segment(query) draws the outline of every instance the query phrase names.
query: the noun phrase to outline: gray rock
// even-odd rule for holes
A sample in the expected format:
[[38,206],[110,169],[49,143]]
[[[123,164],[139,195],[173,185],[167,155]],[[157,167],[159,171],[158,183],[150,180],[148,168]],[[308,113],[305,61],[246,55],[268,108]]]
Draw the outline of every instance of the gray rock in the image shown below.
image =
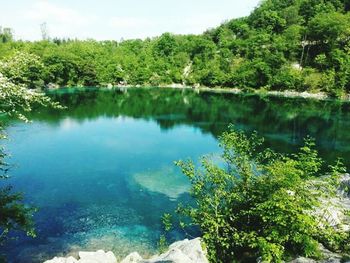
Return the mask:
[[141,261],[143,263],[156,263],[160,262],[179,263],[208,263],[206,256],[206,252],[202,250],[200,238],[197,238],[192,240],[184,239],[186,240],[176,242],[171,245],[170,246],[168,251],[160,255],[155,256],[148,260]]

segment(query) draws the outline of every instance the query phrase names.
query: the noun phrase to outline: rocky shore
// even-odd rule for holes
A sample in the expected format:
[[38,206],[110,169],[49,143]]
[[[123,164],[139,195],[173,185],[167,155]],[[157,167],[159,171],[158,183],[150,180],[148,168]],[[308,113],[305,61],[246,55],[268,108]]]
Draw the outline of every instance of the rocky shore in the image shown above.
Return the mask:
[[[175,263],[208,263],[206,256],[206,252],[202,249],[200,238],[189,240],[187,239],[173,243],[166,252],[159,255],[156,255],[148,259],[144,259],[136,252],[131,253],[127,257],[120,261],[120,263],[158,263],[162,262]],[[79,252],[79,259],[72,257],[56,257],[50,260],[43,262],[46,263],[118,263],[117,259],[113,252],[109,251],[107,252],[100,250],[96,252]]]
[[[110,251],[106,252],[102,250],[94,252],[79,252],[79,259],[72,257],[56,257],[43,263],[208,263],[209,262],[206,256],[206,251],[202,249],[200,238],[189,240],[187,239],[173,243],[166,252],[159,255],[156,255],[148,259],[144,259],[136,252],[131,253],[127,257],[120,261],[118,261],[114,253]],[[317,261],[309,258],[301,257],[296,258],[288,263],[350,263],[350,261],[345,259],[339,254],[333,253],[323,248],[321,248],[325,258],[322,260]],[[258,258],[256,263],[262,263]]]

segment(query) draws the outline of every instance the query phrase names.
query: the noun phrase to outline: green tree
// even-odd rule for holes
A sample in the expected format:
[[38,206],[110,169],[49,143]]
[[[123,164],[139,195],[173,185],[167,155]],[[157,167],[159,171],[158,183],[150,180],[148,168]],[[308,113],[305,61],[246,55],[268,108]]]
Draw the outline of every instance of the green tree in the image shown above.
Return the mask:
[[13,41],[13,36],[12,29],[10,28],[2,28],[0,25],[0,43],[5,43]]
[[350,31],[350,13],[344,14],[334,11],[330,12],[317,14],[309,23],[308,28],[308,34],[311,40],[318,41],[332,48],[332,47],[338,43],[343,43],[349,41]]

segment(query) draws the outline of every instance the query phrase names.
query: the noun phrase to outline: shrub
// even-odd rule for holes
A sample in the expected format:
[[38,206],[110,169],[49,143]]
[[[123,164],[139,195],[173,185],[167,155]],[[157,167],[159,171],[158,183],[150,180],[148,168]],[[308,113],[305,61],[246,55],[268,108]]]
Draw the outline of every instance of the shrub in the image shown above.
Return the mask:
[[192,161],[177,163],[191,182],[191,194],[194,198],[196,205],[179,208],[180,214],[187,216],[191,219],[192,223],[200,227],[204,241],[208,249],[209,259],[213,262],[229,262],[261,257],[264,262],[278,262],[291,255],[300,255],[316,258],[320,257],[319,244],[331,240],[335,232],[322,217],[313,211],[321,206],[322,198],[328,198],[336,194],[337,180],[342,170],[339,164],[330,168],[328,172],[320,172],[323,164],[314,147],[314,142],[307,138],[297,154],[289,155],[277,154],[269,149],[261,151],[263,139],[258,137],[256,133],[248,136],[241,132],[236,131],[231,127],[229,131],[224,133],[220,139],[220,144],[223,149],[222,157],[226,165],[214,165],[209,158],[203,158],[201,169],[196,169]]
[[304,85],[307,90],[314,91],[320,91],[322,88],[322,73],[320,73],[315,70],[310,68],[306,68],[303,72],[304,78]]
[[304,88],[302,84],[302,75],[300,70],[290,67],[282,67],[277,73],[271,82],[272,82],[271,86],[275,89],[280,90],[300,90]]

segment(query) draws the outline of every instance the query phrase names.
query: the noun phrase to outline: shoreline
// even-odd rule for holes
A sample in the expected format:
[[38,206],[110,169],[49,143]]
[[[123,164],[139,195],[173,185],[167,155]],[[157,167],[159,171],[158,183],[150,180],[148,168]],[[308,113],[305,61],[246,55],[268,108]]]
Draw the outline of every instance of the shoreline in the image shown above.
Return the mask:
[[[208,92],[220,94],[237,94],[250,95],[267,96],[287,98],[293,98],[310,99],[322,101],[329,101],[350,102],[350,94],[347,94],[341,98],[335,98],[330,96],[323,92],[318,92],[314,93],[305,91],[301,92],[292,90],[278,91],[254,90],[248,91],[238,88],[232,88],[216,87],[212,88],[204,86],[200,86],[196,87],[177,84],[172,84],[168,85],[153,86],[139,85],[125,85],[109,86],[109,85],[97,87],[95,88],[102,89],[106,89],[110,90],[115,89],[123,90],[132,89],[163,89],[186,90],[192,90],[198,93],[203,92]],[[59,87],[55,88],[47,89],[50,91],[62,89],[88,88],[90,87]]]
[[255,95],[264,96],[264,95],[269,96],[279,97],[292,98],[297,98],[312,99],[324,101],[327,100],[337,100],[343,102],[350,102],[350,94],[346,94],[345,97],[339,98],[334,98],[330,96],[323,92],[319,92],[313,93],[305,91],[304,92],[294,91],[295,90],[276,91],[256,90],[246,91],[242,89],[238,88],[234,88],[216,87],[212,88],[204,86],[195,87],[187,86],[179,87],[166,85],[164,86],[159,86],[159,88],[182,89],[188,89],[200,92],[224,93],[231,94],[244,94],[251,95],[251,94]]

